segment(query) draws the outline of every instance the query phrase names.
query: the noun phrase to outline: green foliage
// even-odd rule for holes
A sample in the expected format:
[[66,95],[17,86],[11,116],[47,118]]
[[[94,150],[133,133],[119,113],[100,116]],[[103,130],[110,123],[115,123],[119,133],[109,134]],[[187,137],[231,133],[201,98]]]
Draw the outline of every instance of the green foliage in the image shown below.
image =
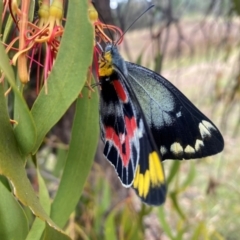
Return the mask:
[[14,130],[16,139],[17,139],[20,148],[23,154],[29,154],[32,149],[36,140],[36,133],[35,126],[34,124],[32,115],[31,115],[26,103],[19,90],[16,84],[15,76],[14,71],[12,67],[9,63],[9,61],[8,57],[5,52],[3,45],[0,45],[0,55],[1,53],[0,68],[3,70],[6,77],[8,81],[14,92],[14,96],[16,100],[14,104],[15,104],[15,108],[16,112],[14,114],[16,119],[14,120],[18,121],[18,123]]
[[[98,140],[98,101],[97,94],[94,94],[91,100],[87,99],[83,100],[82,98],[77,100],[75,117],[72,129],[72,135],[67,158],[62,177],[58,190],[52,205],[51,217],[58,225],[62,227],[66,224],[68,217],[74,209],[81,195],[84,186],[85,180],[87,177],[92,165],[92,160],[94,159],[95,151]],[[83,94],[86,98],[88,90],[84,89]],[[78,173],[81,168],[81,174]],[[61,211],[58,210],[61,208]]]
[[[23,95],[23,87],[19,82],[16,72],[16,67],[9,65],[9,59],[2,44],[0,44],[0,69],[8,83],[0,84],[0,107],[1,111],[0,118],[1,131],[0,140],[0,174],[5,176],[8,181],[1,176],[0,187],[1,196],[0,207],[1,216],[0,221],[0,239],[54,239],[70,239],[62,229],[76,205],[80,197],[94,157],[98,139],[98,96],[95,92],[89,100],[87,88],[82,91],[85,82],[88,70],[92,60],[93,36],[93,30],[88,19],[88,10],[87,1],[71,1],[68,5],[68,16],[56,61],[47,81],[48,91],[47,95],[44,87],[37,97],[30,111]],[[69,146],[68,155],[60,155],[60,161],[53,173],[62,179],[56,197],[52,200],[49,195],[49,191],[41,173],[38,162],[38,150],[48,132],[59,120],[71,105],[78,97],[81,91],[83,92],[84,98],[78,99],[75,114],[75,118],[72,131],[72,138]],[[27,159],[32,159],[35,170],[38,189],[38,193],[35,192],[27,176],[26,167]],[[0,27],[5,24],[1,41],[5,41],[14,23],[9,19],[4,23],[0,22]],[[17,123],[14,128],[10,123],[7,105],[14,109],[13,118]],[[12,89],[14,100],[3,95],[9,85]],[[32,19],[34,10],[33,5],[29,13]],[[29,208],[36,217],[34,221],[29,212]],[[3,1],[0,5],[1,14],[3,9]],[[22,207],[19,202],[27,207]],[[66,164],[59,164],[65,162]]]
[[240,13],[240,1],[238,0],[232,0],[232,6],[233,6],[232,10],[236,12],[239,17]]
[[24,212],[22,208],[18,202],[16,201],[14,197],[4,185],[0,181],[0,193],[1,197],[0,206],[1,211],[0,222],[1,222],[0,227],[0,238],[5,240],[12,239],[17,239],[21,240],[26,238],[28,231],[28,221]]

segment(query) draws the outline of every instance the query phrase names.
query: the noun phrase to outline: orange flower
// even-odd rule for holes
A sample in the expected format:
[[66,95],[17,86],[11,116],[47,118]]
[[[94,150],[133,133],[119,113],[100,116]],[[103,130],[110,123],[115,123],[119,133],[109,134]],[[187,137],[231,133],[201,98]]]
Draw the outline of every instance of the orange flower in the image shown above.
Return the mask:
[[[6,46],[6,51],[9,52],[12,50],[16,51],[13,56],[11,61],[14,66],[17,65],[17,70],[20,81],[25,84],[29,81],[31,70],[34,64],[37,66],[36,80],[37,84],[37,93],[39,93],[41,87],[44,83],[46,93],[48,92],[47,87],[47,80],[48,76],[51,71],[58,52],[62,36],[64,32],[64,27],[62,26],[63,12],[63,0],[53,0],[50,6],[50,0],[43,0],[39,8],[37,20],[33,21],[28,21],[30,13],[30,0],[21,1],[21,8],[18,7],[17,0],[6,0],[4,3],[4,10],[2,16],[2,20],[8,16],[12,17],[14,26],[14,33],[15,37],[9,42],[4,43]],[[122,32],[118,27],[102,23],[98,18],[98,14],[93,5],[89,1],[89,8],[88,10],[89,18],[93,25],[95,30],[94,47],[94,60],[96,72],[98,73],[98,57],[102,51],[101,44],[105,43],[120,44],[123,36]],[[92,72],[92,68],[90,65],[87,80],[87,86],[92,90],[91,86]],[[5,37],[3,41],[6,41],[7,37]],[[112,38],[115,37],[116,41]]]
[[[40,68],[44,69],[43,77],[43,81],[45,85],[45,90],[47,93],[47,88],[46,81],[55,61],[64,29],[62,25],[63,9],[63,0],[54,0],[50,7],[50,0],[43,0],[38,13],[38,19],[33,23],[28,21],[29,10],[30,4],[30,0],[24,0],[21,4],[21,9],[19,9],[16,0],[14,0],[5,2],[5,8],[8,7],[17,29],[18,29],[18,36],[13,39],[7,46],[6,51],[13,49],[13,45],[18,42],[17,52],[12,59],[12,64],[17,66],[17,70],[21,83],[26,84],[29,80],[30,72],[33,62],[36,62],[38,66],[37,87],[37,92],[39,92],[40,78]],[[44,60],[42,65],[40,60],[42,53],[44,56]],[[27,61],[29,57],[30,61]]]

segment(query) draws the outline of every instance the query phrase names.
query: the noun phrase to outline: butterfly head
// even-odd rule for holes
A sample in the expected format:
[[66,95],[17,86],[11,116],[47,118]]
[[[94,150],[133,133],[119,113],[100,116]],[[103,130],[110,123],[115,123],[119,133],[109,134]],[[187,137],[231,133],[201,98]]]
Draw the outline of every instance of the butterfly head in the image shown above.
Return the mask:
[[127,68],[125,62],[120,55],[116,46],[112,44],[108,44],[105,49],[105,50],[102,54],[99,60],[99,76],[102,77],[109,77],[114,73],[115,69],[117,69],[121,71],[126,77],[127,73]]

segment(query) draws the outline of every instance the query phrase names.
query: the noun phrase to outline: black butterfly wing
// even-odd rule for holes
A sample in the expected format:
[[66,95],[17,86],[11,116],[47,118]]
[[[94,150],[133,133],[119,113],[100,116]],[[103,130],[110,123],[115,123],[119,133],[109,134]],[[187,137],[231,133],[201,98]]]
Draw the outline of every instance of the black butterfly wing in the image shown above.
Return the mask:
[[100,105],[100,123],[102,138],[105,144],[104,150],[104,154],[115,168],[121,181],[124,186],[128,187],[132,186],[136,191],[140,198],[145,202],[152,205],[160,205],[165,201],[166,195],[166,189],[164,171],[161,162],[160,155],[155,144],[137,99],[128,82],[124,75],[116,68],[117,74],[112,75],[108,81],[104,78],[101,80]]
[[214,124],[189,101],[176,87],[163,77],[148,69],[132,63],[126,62],[128,71],[128,80],[141,106],[148,124],[152,133],[154,139],[162,155],[163,160],[168,159],[188,159],[205,157],[211,155],[221,152],[224,146],[224,141],[222,135]]
[[115,89],[113,86],[118,84],[116,79],[116,82],[102,81],[100,95],[100,120],[101,136],[104,143],[105,143],[104,152],[103,152],[105,156],[114,167],[122,183],[125,187],[129,187],[132,185],[135,173],[136,168],[139,161],[139,142],[135,135],[136,135],[136,115],[131,106],[131,104],[123,104],[119,98]]

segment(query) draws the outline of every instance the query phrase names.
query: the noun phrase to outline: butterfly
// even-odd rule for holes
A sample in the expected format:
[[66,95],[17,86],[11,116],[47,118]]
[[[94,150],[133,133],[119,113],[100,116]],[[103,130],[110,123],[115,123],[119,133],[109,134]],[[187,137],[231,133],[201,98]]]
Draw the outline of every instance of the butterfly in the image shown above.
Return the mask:
[[167,191],[166,182],[162,162],[166,159],[176,159],[180,160],[206,157],[223,151],[224,143],[222,135],[214,124],[202,113],[172,84],[166,79],[157,73],[139,65],[125,61],[119,53],[116,45],[108,43],[99,60],[99,70],[98,68],[100,91],[100,121],[101,137],[105,145],[103,152],[108,161],[113,165],[123,186],[133,188],[142,201],[150,205],[159,205],[165,202]]

